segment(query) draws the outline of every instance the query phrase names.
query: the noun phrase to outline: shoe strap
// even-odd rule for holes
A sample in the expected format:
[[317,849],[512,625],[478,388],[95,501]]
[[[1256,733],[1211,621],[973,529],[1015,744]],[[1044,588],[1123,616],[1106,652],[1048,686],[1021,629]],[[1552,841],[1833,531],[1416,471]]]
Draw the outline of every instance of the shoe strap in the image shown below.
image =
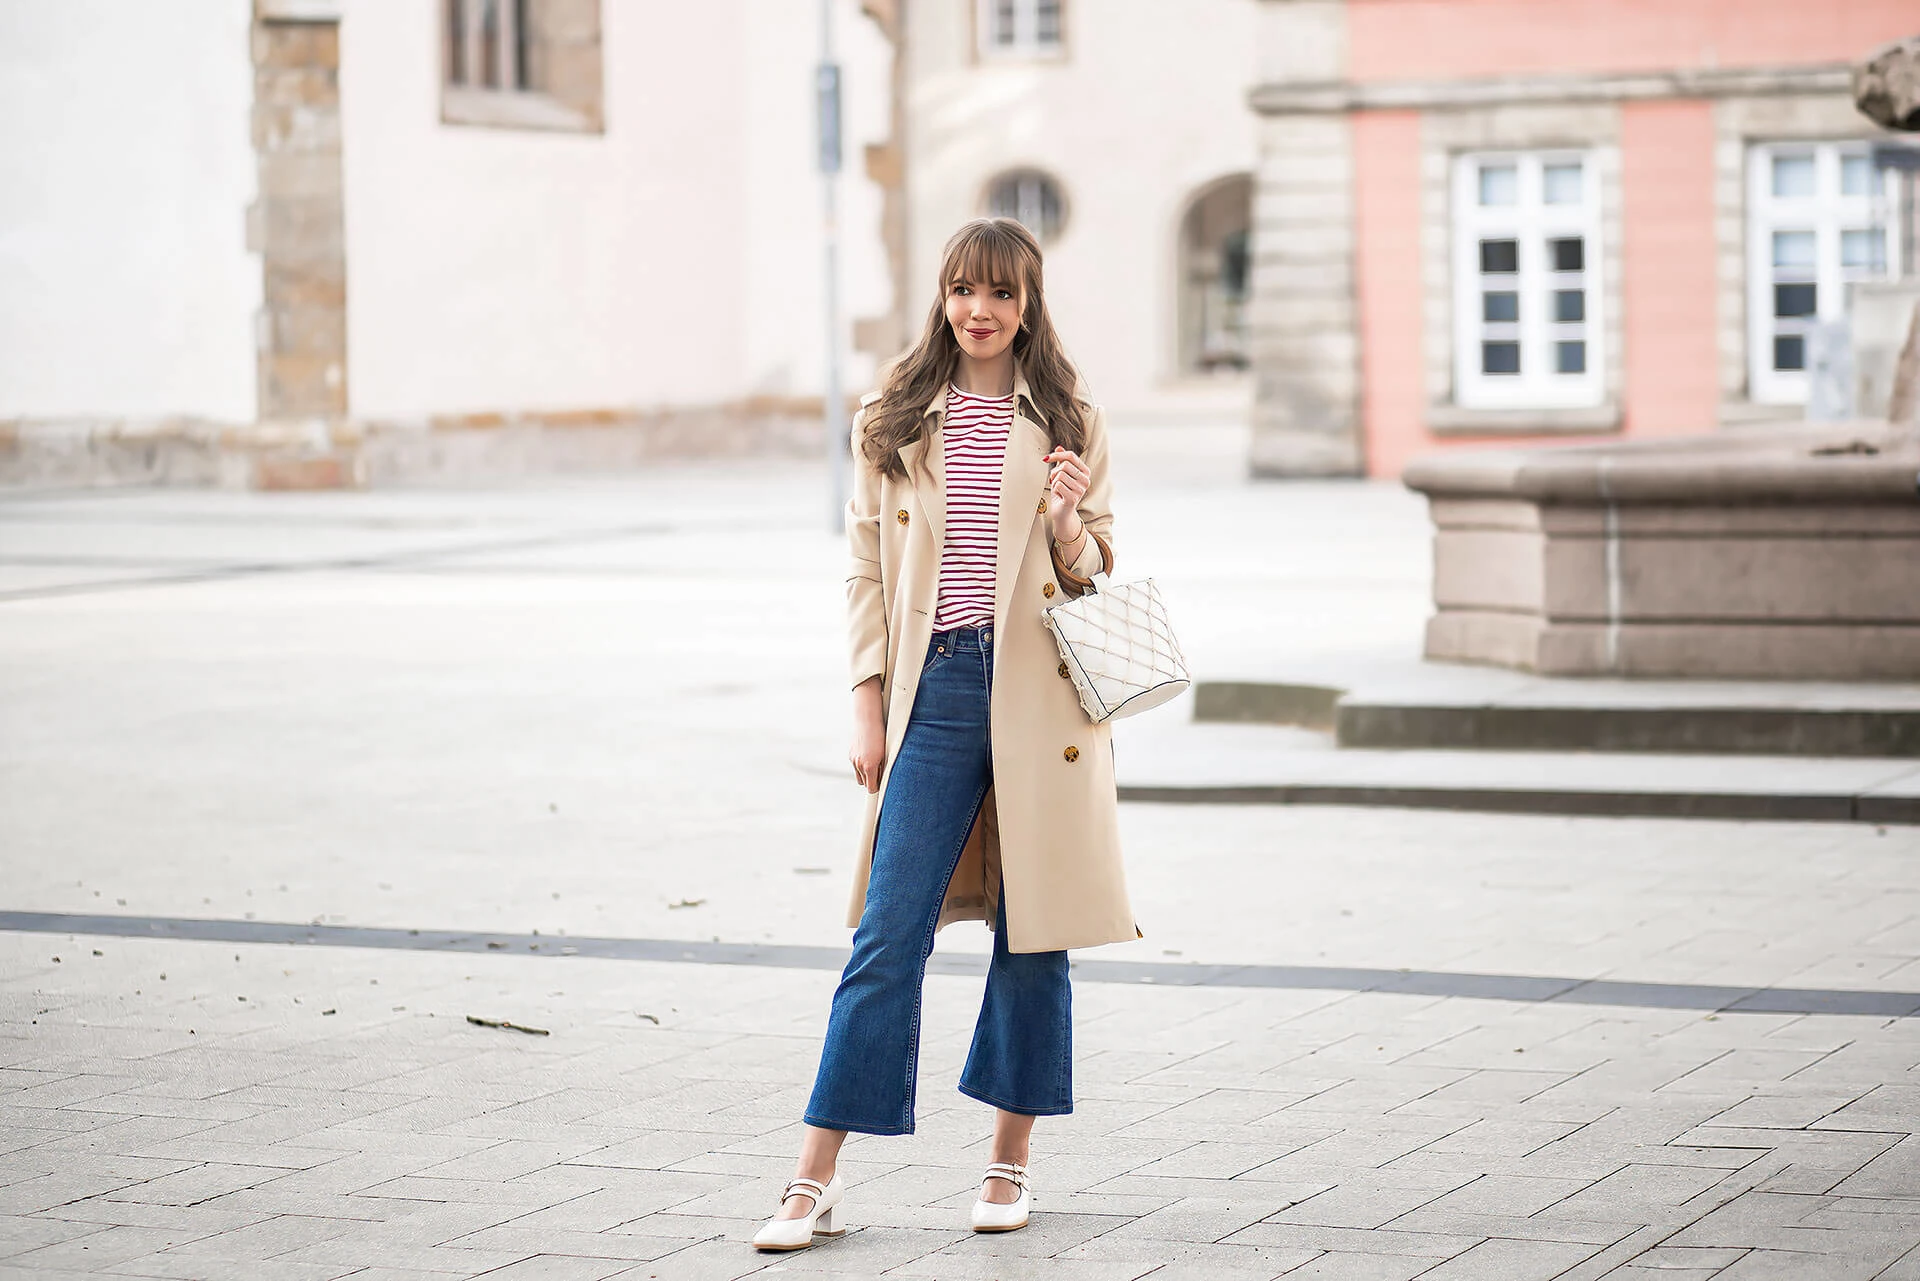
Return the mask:
[[818,1181],[808,1178],[800,1177],[792,1180],[787,1184],[781,1199],[781,1203],[795,1195],[797,1191],[802,1194],[810,1196],[817,1204],[824,1195],[826,1187]]
[[985,1178],[998,1178],[1007,1181],[1024,1190],[1029,1185],[1025,1167],[1015,1163],[996,1163],[988,1165]]

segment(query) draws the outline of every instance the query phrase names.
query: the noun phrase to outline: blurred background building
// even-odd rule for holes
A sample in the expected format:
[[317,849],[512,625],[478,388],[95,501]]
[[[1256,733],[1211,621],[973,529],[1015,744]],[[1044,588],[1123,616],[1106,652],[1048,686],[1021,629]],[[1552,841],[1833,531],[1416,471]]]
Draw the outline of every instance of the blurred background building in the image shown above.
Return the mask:
[[1251,104],[1261,123],[1255,282],[1256,471],[1397,474],[1407,458],[1438,446],[1495,439],[1694,433],[1801,414],[1807,396],[1808,334],[1817,321],[1844,319],[1849,285],[1898,270],[1894,180],[1868,164],[1869,125],[1849,100],[1849,63],[1920,27],[1920,8],[1901,0],[1306,0],[1261,0],[1264,60]]
[[[1250,421],[1255,474],[1396,474],[1413,454],[1462,442],[1706,432],[1803,413],[1811,336],[1846,313],[1849,287],[1899,270],[1899,188],[1867,160],[1871,129],[1848,101],[1847,64],[1920,24],[1907,0],[1003,0],[832,0],[849,166],[837,180],[847,389],[858,392],[925,321],[940,245],[960,221],[988,211],[1021,217],[1047,245],[1051,306],[1096,395],[1122,424]],[[813,96],[822,10],[808,0],[259,0],[0,0],[0,226],[0,474],[11,480],[327,485],[638,462],[662,452],[814,449],[826,363]]]

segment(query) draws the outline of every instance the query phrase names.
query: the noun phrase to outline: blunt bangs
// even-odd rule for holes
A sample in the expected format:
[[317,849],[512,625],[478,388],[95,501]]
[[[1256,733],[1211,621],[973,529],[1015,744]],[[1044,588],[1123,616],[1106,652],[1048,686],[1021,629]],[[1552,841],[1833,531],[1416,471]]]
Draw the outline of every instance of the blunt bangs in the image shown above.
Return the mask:
[[966,228],[950,248],[941,285],[943,294],[957,281],[970,281],[992,287],[1004,287],[1016,293],[1031,292],[1022,264],[1028,255],[1016,234],[994,221],[980,221]]

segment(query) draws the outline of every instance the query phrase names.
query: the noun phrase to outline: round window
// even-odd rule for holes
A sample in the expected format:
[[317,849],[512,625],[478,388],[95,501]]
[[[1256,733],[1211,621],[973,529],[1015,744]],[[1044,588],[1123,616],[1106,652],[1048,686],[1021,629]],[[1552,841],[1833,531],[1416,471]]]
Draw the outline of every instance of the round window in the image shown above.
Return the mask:
[[1023,169],[1001,174],[989,184],[987,204],[989,215],[1001,217],[1011,217],[1021,222],[1043,243],[1056,239],[1063,226],[1065,207],[1058,183],[1050,176],[1037,170]]

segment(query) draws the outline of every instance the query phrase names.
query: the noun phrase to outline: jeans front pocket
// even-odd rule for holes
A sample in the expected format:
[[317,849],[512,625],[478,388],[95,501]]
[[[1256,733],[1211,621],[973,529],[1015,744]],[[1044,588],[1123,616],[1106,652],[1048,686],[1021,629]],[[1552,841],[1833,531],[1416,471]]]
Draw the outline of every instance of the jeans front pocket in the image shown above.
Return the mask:
[[952,654],[951,646],[939,641],[931,641],[926,655],[920,675],[922,679],[938,664],[950,658]]

